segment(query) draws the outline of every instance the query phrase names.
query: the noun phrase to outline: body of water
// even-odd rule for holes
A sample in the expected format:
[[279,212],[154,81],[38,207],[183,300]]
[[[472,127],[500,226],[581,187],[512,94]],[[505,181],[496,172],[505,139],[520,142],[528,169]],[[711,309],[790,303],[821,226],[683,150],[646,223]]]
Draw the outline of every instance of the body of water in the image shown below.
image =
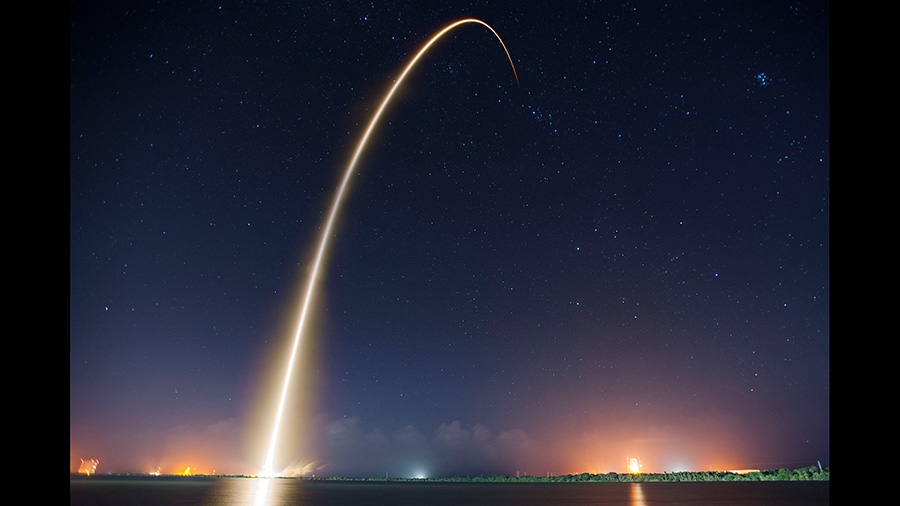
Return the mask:
[[494,506],[499,505],[534,506],[579,505],[613,506],[817,506],[829,504],[829,482],[737,482],[679,483],[475,483],[310,481],[287,479],[141,477],[95,477],[70,479],[70,505],[75,506],[146,506],[187,505],[226,506],[348,506],[355,505],[378,506]]

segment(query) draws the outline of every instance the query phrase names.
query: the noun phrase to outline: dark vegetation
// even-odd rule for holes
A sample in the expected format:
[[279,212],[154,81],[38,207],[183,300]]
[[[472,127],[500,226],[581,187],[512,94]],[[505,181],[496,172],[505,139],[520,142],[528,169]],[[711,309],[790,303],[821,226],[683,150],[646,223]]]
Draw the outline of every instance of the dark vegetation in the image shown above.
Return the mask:
[[[454,477],[444,478],[404,479],[400,478],[387,480],[382,478],[368,479],[363,481],[405,481],[428,482],[516,483],[595,482],[706,482],[729,481],[830,481],[830,472],[828,467],[821,469],[817,466],[811,466],[790,470],[785,468],[738,474],[725,471],[687,471],[659,473],[617,473],[595,474],[587,473],[550,476],[523,476],[519,477],[503,476]],[[349,480],[346,478],[323,478],[327,480]]]
[[[483,483],[558,483],[581,482],[699,482],[742,481],[830,481],[830,467],[820,469],[817,465],[790,470],[783,468],[740,474],[723,471],[688,471],[657,473],[618,473],[594,474],[588,473],[547,476],[523,476],[517,477],[498,475],[492,476],[426,478],[354,478],[340,477],[318,478],[298,478],[319,481],[357,481],[402,482]],[[131,478],[151,475],[127,474],[96,474],[89,477],[73,473],[71,479]],[[188,481],[192,480],[221,477],[245,477],[241,475],[195,475],[189,476],[165,475],[154,479],[180,479]]]

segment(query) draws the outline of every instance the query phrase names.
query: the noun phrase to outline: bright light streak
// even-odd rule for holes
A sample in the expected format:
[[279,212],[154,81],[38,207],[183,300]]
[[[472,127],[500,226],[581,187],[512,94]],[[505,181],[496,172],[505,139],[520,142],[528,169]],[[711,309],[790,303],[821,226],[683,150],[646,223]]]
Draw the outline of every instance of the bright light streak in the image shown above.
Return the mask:
[[272,479],[260,479],[258,480],[252,480],[253,483],[252,488],[253,488],[251,497],[252,501],[252,506],[268,506],[270,502],[269,498]]
[[468,23],[477,23],[489,29],[499,40],[510,62],[518,86],[519,83],[517,73],[508,50],[496,31],[483,21],[471,17],[450,24],[430,39],[409,63],[383,100],[368,126],[346,170],[336,196],[325,228],[320,241],[313,269],[311,273],[301,310],[288,365],[264,465],[261,474],[262,478],[274,476],[274,456],[286,398],[296,356],[302,340],[302,332],[311,298],[313,294],[318,274],[334,221],[350,177],[363,150],[382,113],[406,76],[428,49],[445,34],[460,25]]

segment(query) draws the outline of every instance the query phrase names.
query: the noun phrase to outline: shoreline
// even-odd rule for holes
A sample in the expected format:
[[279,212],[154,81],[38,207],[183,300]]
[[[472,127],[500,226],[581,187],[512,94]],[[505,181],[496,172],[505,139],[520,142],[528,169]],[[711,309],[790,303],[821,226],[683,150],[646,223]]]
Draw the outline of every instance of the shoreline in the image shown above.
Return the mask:
[[[735,473],[727,471],[702,471],[694,472],[686,471],[658,473],[614,473],[596,474],[588,473],[547,476],[532,476],[528,475],[516,477],[499,475],[491,476],[417,478],[375,478],[353,477],[278,477],[273,479],[300,480],[315,482],[358,482],[409,483],[650,483],[745,482],[807,482],[811,481],[826,482],[830,481],[830,471],[828,467],[821,469],[815,466],[810,466],[793,470],[783,469],[764,470],[741,473]],[[170,480],[201,480],[224,478],[257,478],[252,475],[236,475],[230,474],[212,475],[196,474],[192,475],[116,473],[97,473],[90,475],[70,473],[70,480],[85,480],[106,478],[123,479],[132,478]]]

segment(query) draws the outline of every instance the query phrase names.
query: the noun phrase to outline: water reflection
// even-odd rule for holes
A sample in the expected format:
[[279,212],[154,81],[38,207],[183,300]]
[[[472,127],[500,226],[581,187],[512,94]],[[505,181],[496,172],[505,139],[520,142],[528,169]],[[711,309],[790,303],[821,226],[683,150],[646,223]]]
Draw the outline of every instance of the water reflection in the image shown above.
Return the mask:
[[647,506],[647,503],[645,501],[643,491],[641,487],[641,483],[631,483],[630,496],[631,501],[630,504],[632,506]]
[[272,486],[273,478],[258,478],[250,480],[252,483],[249,503],[253,506],[269,506],[269,496]]
[[247,480],[252,483],[252,487],[244,492],[239,500],[232,503],[237,506],[249,505],[254,506],[279,506],[296,504],[297,500],[305,505],[306,497],[305,490],[298,480],[279,478],[255,478]]
[[513,504],[519,506],[554,506],[560,504],[579,504],[645,506],[664,503],[669,506],[719,506],[723,504],[764,504],[768,506],[795,506],[800,503],[811,506],[827,506],[829,502],[829,482],[685,483],[678,484],[654,483],[619,483],[599,484],[579,483],[513,484],[480,483],[468,484],[440,483],[386,483],[315,481],[277,478],[185,478],[97,477],[70,479],[70,505],[117,506],[124,504],[157,504],[219,506],[354,506],[370,504],[409,505],[440,504],[449,505],[492,506],[498,504]]
[[[273,478],[224,478],[217,481],[216,486],[211,488],[205,495],[204,506],[275,506],[291,504],[290,496],[292,492],[291,481]],[[294,491],[294,499],[303,496]]]

